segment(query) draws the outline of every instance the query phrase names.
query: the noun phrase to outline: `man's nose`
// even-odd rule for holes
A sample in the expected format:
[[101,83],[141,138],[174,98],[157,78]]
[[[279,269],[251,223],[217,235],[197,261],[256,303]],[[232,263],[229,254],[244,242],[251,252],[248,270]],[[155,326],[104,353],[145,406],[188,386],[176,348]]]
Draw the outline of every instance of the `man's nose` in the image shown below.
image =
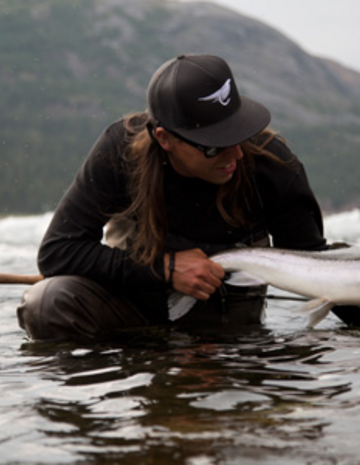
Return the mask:
[[244,156],[244,155],[239,144],[235,146],[227,147],[222,153],[221,155],[225,156],[229,156],[231,154],[233,157],[234,153],[237,160],[241,160]]

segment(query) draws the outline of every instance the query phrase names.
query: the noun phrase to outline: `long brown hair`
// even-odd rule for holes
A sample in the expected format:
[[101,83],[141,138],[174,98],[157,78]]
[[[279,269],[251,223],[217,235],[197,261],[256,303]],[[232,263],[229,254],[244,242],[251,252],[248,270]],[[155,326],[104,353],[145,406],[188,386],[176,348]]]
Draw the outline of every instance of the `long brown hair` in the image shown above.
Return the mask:
[[[165,213],[164,187],[164,165],[166,154],[156,141],[150,135],[146,126],[148,118],[146,113],[132,114],[125,118],[125,127],[128,139],[127,158],[131,164],[130,181],[130,190],[131,204],[124,212],[118,213],[118,217],[130,220],[135,220],[136,224],[135,232],[131,239],[131,246],[132,258],[144,265],[152,265],[159,251],[163,249],[167,227],[167,221]],[[258,154],[271,156],[276,159],[272,154],[266,151],[265,147],[270,140],[276,136],[273,132],[266,130],[262,132],[262,144],[252,141],[247,141],[240,145],[245,157],[238,166],[231,180],[218,188],[216,201],[216,205],[221,215],[227,223],[233,226],[246,227],[248,220],[247,213],[249,201],[254,194],[251,179],[251,174],[254,162],[254,155]]]

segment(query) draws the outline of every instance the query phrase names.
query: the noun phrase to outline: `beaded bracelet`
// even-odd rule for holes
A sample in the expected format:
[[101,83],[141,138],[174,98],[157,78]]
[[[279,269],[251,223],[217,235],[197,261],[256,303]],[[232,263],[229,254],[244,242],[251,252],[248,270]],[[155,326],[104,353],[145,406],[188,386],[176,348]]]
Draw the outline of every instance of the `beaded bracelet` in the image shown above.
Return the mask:
[[169,253],[169,267],[168,265],[169,274],[168,283],[171,288],[173,283],[172,277],[173,279],[173,274],[175,270],[175,252],[172,250],[170,250]]

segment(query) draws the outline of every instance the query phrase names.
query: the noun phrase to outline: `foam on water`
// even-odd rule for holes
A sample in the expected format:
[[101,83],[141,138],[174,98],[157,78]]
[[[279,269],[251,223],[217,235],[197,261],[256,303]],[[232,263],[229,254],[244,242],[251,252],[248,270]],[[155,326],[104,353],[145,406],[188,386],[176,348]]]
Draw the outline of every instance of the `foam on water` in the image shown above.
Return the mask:
[[343,241],[348,242],[354,245],[360,245],[360,209],[354,209],[354,210],[327,216],[324,221],[325,236],[331,240],[336,241]]

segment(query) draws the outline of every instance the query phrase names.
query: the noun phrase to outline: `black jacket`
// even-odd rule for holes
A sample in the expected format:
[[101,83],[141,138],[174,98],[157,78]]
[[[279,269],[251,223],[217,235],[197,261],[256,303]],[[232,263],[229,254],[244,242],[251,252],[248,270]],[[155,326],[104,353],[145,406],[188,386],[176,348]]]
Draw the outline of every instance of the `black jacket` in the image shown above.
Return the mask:
[[[118,121],[109,127],[100,137],[92,149],[72,184],[59,204],[39,250],[38,263],[40,271],[46,276],[69,274],[85,276],[120,292],[125,292],[137,288],[165,291],[167,287],[163,277],[163,253],[160,254],[155,264],[156,275],[149,268],[141,267],[128,258],[128,253],[117,248],[110,248],[102,242],[104,226],[113,213],[123,210],[129,203],[127,165],[124,159],[125,136],[123,121]],[[255,156],[254,182],[259,193],[254,209],[259,211],[253,223],[266,228],[273,238],[273,245],[277,247],[308,250],[325,248],[320,210],[309,185],[302,165],[281,140],[274,139],[267,147],[275,156],[289,163],[279,163],[266,156]],[[240,241],[248,242],[249,231],[232,228],[221,217],[215,206],[216,186],[194,178],[186,178],[177,174],[169,164],[165,168],[165,195],[169,230],[168,245],[178,249],[199,246],[207,243],[207,254],[217,251],[220,245],[226,248]]]

